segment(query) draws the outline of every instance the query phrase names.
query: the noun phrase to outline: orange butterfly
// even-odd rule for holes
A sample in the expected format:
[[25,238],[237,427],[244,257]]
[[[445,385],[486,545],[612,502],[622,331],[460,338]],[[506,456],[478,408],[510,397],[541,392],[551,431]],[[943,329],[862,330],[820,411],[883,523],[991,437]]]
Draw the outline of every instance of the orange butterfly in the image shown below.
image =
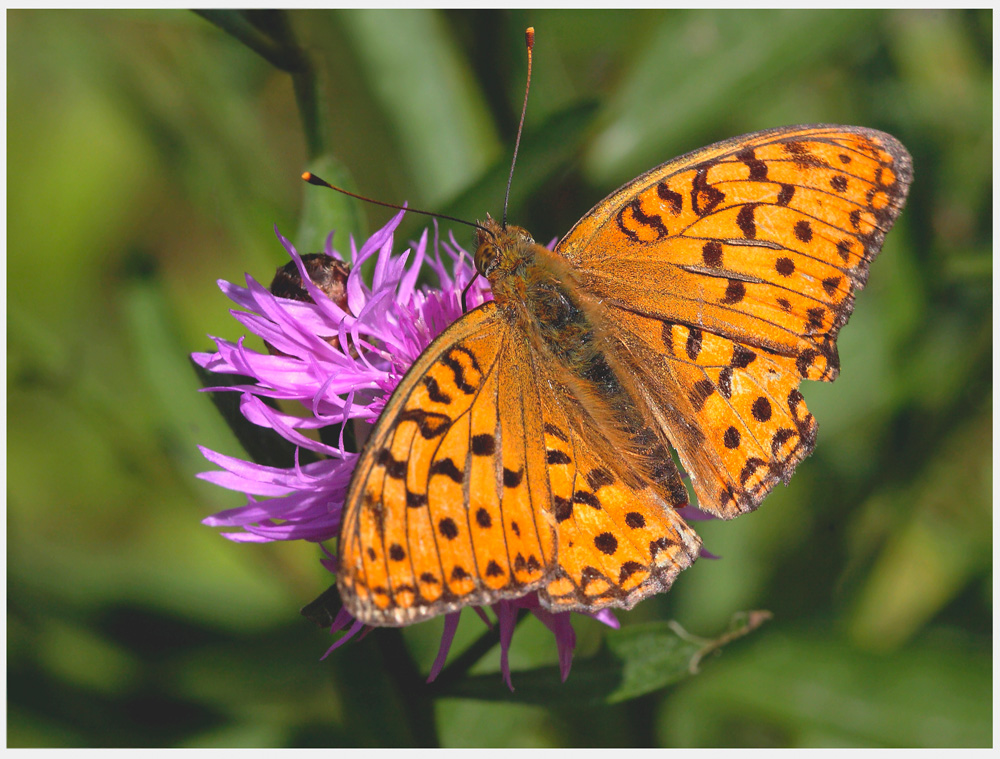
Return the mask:
[[701,541],[675,510],[690,500],[670,452],[676,450],[702,510],[726,519],[753,510],[780,479],[785,481],[814,446],[817,426],[797,387],[802,379],[832,381],[840,371],[835,339],[852,312],[855,289],[865,286],[869,265],[903,206],[912,176],[911,157],[889,134],[859,127],[818,125],[780,128],[737,137],[672,160],[640,176],[597,204],[550,252],[522,229],[487,220],[477,235],[476,270],[490,281],[494,299],[461,317],[426,349],[394,391],[360,458],[347,495],[339,544],[339,591],[349,612],[368,625],[402,625],[458,609],[536,592],[542,605],[554,611],[628,608],[669,585],[698,555]]

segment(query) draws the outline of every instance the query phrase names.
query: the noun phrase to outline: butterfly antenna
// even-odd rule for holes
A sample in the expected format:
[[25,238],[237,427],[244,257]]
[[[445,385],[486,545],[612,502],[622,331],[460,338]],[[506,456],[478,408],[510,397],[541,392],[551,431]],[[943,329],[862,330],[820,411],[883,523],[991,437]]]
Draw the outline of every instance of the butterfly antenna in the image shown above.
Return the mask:
[[502,228],[506,230],[507,210],[512,179],[523,128],[530,86],[532,63],[532,54],[534,42],[534,31],[533,27],[528,27],[525,32],[525,41],[527,52],[527,79],[521,116],[517,134],[512,162],[505,195],[503,216],[502,221]]
[[302,173],[301,178],[308,183],[328,188],[357,199],[380,206],[441,219],[463,224],[476,228],[494,237],[496,237],[491,231],[476,223],[443,214],[421,210],[384,202],[353,193],[342,188],[332,185],[309,171]]

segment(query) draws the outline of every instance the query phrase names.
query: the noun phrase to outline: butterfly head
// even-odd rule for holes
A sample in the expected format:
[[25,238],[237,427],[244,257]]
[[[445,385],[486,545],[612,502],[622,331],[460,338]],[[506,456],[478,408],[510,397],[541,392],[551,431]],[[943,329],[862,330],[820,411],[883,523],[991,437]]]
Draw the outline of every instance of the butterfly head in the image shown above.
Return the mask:
[[488,215],[486,220],[481,223],[476,235],[477,250],[475,256],[475,265],[478,272],[491,281],[499,276],[509,274],[528,258],[528,252],[535,242],[531,235],[523,228],[512,226],[504,227]]

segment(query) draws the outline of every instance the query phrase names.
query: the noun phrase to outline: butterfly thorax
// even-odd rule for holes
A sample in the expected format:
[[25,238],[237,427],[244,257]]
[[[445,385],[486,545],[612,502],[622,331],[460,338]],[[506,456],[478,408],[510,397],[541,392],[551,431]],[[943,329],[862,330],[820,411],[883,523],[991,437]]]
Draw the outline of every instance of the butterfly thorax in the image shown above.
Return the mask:
[[571,415],[582,422],[581,433],[606,440],[627,463],[622,475],[640,477],[674,503],[686,501],[686,493],[669,453],[669,441],[657,432],[628,371],[621,365],[613,336],[601,320],[599,304],[580,285],[572,267],[563,256],[536,243],[525,229],[511,226],[504,228],[488,216],[483,231],[478,233],[476,267],[490,282],[495,301],[507,318],[532,342],[535,355],[543,357],[539,365],[549,367],[549,376],[536,375],[538,381],[557,386],[564,404],[575,409]]
[[[536,340],[535,348],[548,352],[555,351],[555,356],[565,361],[580,358],[584,352],[594,349],[595,332],[581,299],[582,294],[572,271],[563,258],[537,243],[525,229],[513,226],[503,227],[488,216],[477,236],[476,268],[489,280],[494,299],[507,318]],[[569,349],[575,347],[578,356],[570,356]]]

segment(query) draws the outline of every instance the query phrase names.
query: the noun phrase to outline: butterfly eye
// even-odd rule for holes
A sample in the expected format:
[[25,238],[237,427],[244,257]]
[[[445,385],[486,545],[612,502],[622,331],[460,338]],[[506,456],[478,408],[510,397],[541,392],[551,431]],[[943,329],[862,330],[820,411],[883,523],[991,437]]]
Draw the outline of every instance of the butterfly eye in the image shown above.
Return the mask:
[[478,272],[486,278],[496,269],[499,264],[500,256],[500,250],[496,245],[490,242],[487,242],[480,245],[477,250],[475,256],[475,265]]

